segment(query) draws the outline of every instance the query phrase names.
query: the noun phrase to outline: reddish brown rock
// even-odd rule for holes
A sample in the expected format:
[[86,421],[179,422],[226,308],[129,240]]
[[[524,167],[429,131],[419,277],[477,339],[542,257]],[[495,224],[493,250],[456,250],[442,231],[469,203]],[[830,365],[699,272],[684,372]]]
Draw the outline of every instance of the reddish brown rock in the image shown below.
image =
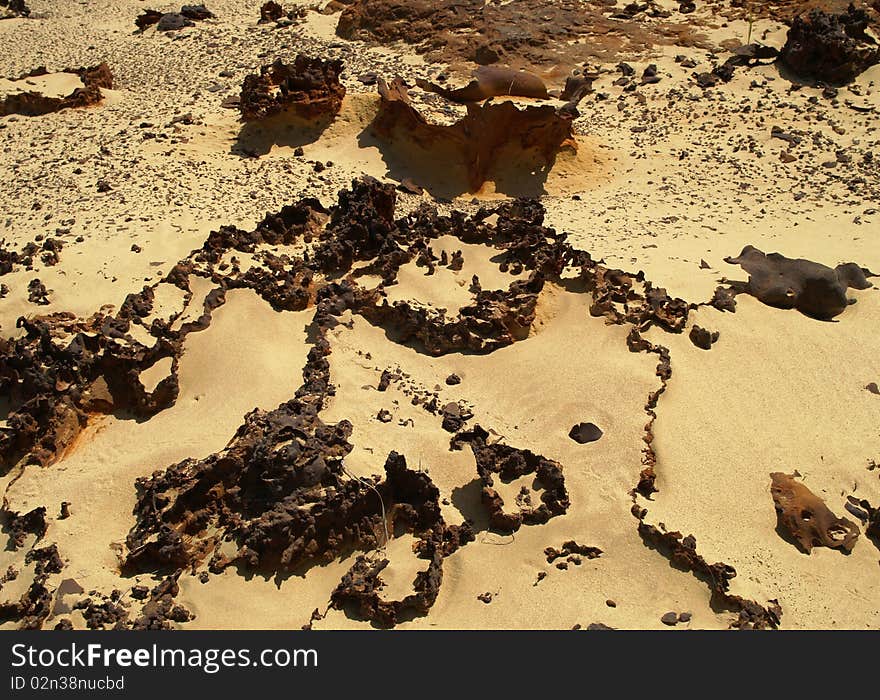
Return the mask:
[[704,350],[709,350],[721,335],[716,331],[710,331],[695,324],[691,329],[688,337],[695,346]]
[[468,102],[466,115],[452,125],[431,123],[412,104],[402,79],[396,79],[390,84],[379,78],[378,85],[380,104],[379,111],[371,125],[373,132],[386,143],[402,142],[415,144],[423,149],[429,149],[464,166],[467,176],[467,187],[472,192],[477,192],[488,179],[504,148],[509,145],[534,158],[541,167],[550,168],[555,161],[556,155],[564,148],[577,149],[571,121],[578,115],[574,102],[561,107],[548,104],[531,104],[523,106],[509,101],[477,103]]
[[584,556],[588,559],[594,559],[600,557],[604,551],[596,547],[585,545],[581,545],[572,539],[564,543],[559,549],[552,547],[547,547],[543,550],[548,563],[553,563],[556,559],[564,557],[570,557],[574,555]]
[[737,629],[776,629],[779,625],[783,611],[776,600],[770,600],[766,606],[730,593],[729,590],[730,582],[736,575],[735,569],[724,563],[709,564],[697,551],[695,538],[691,535],[684,537],[678,532],[667,532],[645,522],[641,513],[638,529],[640,535],[646,544],[657,549],[671,560],[675,566],[691,572],[707,584],[712,594],[713,604],[737,613],[730,626]]
[[517,71],[505,68],[482,66],[474,71],[474,79],[464,87],[456,89],[449,89],[426,80],[417,79],[418,86],[427,91],[437,93],[449,101],[461,103],[475,102],[498,96],[517,96],[540,99],[548,99],[547,87],[541,77],[526,71]]
[[[91,68],[66,69],[62,72],[76,74],[81,78],[83,85],[64,97],[49,97],[34,91],[10,94],[0,99],[0,116],[12,114],[21,114],[27,116],[37,116],[70,108],[80,108],[97,104],[103,99],[102,88],[113,89],[113,75],[105,62]],[[20,80],[48,74],[47,68],[41,67],[16,79]]]
[[814,547],[822,546],[840,550],[846,553],[851,552],[859,536],[859,531],[855,523],[845,518],[839,518],[832,513],[822,500],[801,483],[795,480],[794,476],[777,472],[771,474],[771,491],[777,515],[778,529],[781,533],[795,541],[802,550],[809,554]]
[[[639,333],[654,324],[675,333],[686,327],[688,305],[647,282],[642,275],[609,269],[569,243],[566,236],[544,225],[544,209],[538,201],[512,200],[467,215],[457,211],[444,215],[426,204],[399,218],[395,211],[397,193],[394,187],[365,177],[354,182],[329,211],[308,197],[269,215],[250,232],[228,225],[212,232],[201,247],[175,265],[161,282],[176,285],[191,302],[190,278],[197,274],[217,286],[205,296],[200,316],[172,331],[173,319],[151,318],[156,284],[128,297],[116,315],[100,313],[84,320],[63,313],[23,320],[21,337],[0,341],[0,383],[12,400],[9,428],[0,438],[5,465],[51,464],[72,442],[92,413],[125,410],[147,418],[176,399],[178,359],[187,333],[207,328],[229,289],[250,288],[277,309],[314,309],[309,352],[298,390],[275,410],[250,412],[222,452],[165,466],[137,483],[135,523],[126,541],[125,572],[175,573],[186,568],[202,576],[233,565],[246,571],[291,572],[332,560],[352,547],[366,551],[333,593],[333,604],[384,627],[429,609],[441,584],[443,558],[474,537],[469,525],[448,525],[440,517],[439,493],[425,472],[408,469],[402,456],[391,452],[382,475],[353,480],[343,468],[352,427],[345,419],[330,425],[320,418],[324,404],[334,393],[327,356],[332,350],[329,332],[348,314],[356,314],[384,329],[391,342],[406,342],[432,354],[467,350],[488,353],[527,337],[544,283],[561,281],[564,272],[574,270],[596,313],[611,323],[632,325],[626,341],[631,351],[656,353],[659,387],[648,396],[644,410],[651,416],[671,374],[669,351]],[[565,514],[570,502],[561,465],[536,453],[488,440],[489,432],[477,427],[452,438],[454,447],[470,444],[491,526],[508,531]],[[423,314],[413,305],[387,304],[383,287],[394,283],[402,266],[415,261],[428,269],[444,262],[431,249],[440,236],[495,249],[494,263],[524,275],[504,289],[485,290],[476,278],[469,287],[473,301],[451,316]],[[123,614],[113,597],[93,596],[83,609],[95,625],[158,628],[186,620],[189,614],[173,602],[174,584],[155,593],[152,608]],[[383,547],[387,537],[401,531],[413,534],[425,566],[407,596],[391,601],[382,593]],[[30,595],[7,608],[21,625],[42,626],[40,581]],[[507,504],[495,488],[495,479],[510,480],[533,474],[542,488],[520,494]],[[151,393],[137,379],[142,370],[170,356],[172,373]],[[441,421],[471,417],[464,403],[442,407],[436,396],[424,409]],[[564,566],[577,564],[599,550],[568,542]],[[651,420],[645,434],[644,473],[654,473]],[[226,253],[246,252],[256,263],[243,272]],[[152,339],[150,347],[134,339],[131,324],[144,326]],[[282,254],[270,248],[295,246],[308,243],[308,255]],[[360,274],[378,276],[384,283],[376,288],[359,286]],[[753,609],[741,624],[759,624],[765,608]],[[54,558],[47,552],[41,563],[54,569]]]
[[178,30],[195,25],[195,22],[213,18],[215,15],[203,5],[184,5],[179,12],[161,12],[146,8],[135,20],[135,24],[141,32],[156,24],[157,31],[165,32]]
[[334,116],[339,112],[346,89],[338,80],[343,66],[341,61],[312,58],[299,54],[291,65],[279,59],[272,64],[261,68],[259,74],[247,76],[243,82],[239,104],[243,119],[248,121],[265,118],[289,109],[302,118],[309,119]]
[[260,7],[260,23],[274,22],[284,16],[285,13],[283,7],[278,3],[273,0],[269,0]]
[[521,0],[505,3],[486,3],[481,0],[357,0],[344,7],[335,32],[343,38],[387,45],[402,41],[411,45],[431,62],[444,63],[472,62],[482,65],[500,63],[517,67],[562,65],[569,66],[581,65],[588,59],[612,60],[622,52],[638,54],[657,44],[698,45],[710,49],[710,43],[692,23],[668,21],[660,16],[649,22],[635,20],[630,17],[612,17],[613,8],[606,5],[585,3],[575,0]]

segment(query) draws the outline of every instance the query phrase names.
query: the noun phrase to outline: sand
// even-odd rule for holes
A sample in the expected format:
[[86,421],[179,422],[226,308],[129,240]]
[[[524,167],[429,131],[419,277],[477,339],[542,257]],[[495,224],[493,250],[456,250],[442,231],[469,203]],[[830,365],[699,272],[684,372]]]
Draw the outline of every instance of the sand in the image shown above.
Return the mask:
[[[864,167],[864,153],[880,156],[880,65],[866,71],[832,103],[817,86],[793,89],[776,64],[737,69],[732,81],[703,92],[690,74],[712,68],[711,52],[691,46],[660,46],[626,58],[638,77],[653,63],[661,82],[624,90],[615,61],[594,65],[599,74],[575,121],[578,148],[563,152],[545,174],[510,158],[479,193],[467,192],[465,172],[449,155],[386,146],[369,129],[379,104],[374,87],[357,79],[365,73],[434,79],[442,70],[406,45],[375,47],[334,37],[337,15],[312,12],[295,26],[257,25],[259,1],[221,0],[207,4],[217,17],[176,33],[133,32],[142,3],[126,0],[52,3],[32,0],[33,19],[0,21],[0,76],[108,62],[117,80],[100,105],[36,117],[0,117],[2,172],[0,238],[9,250],[54,237],[64,242],[55,265],[40,260],[1,276],[0,335],[21,338],[17,319],[67,311],[79,318],[118,310],[128,295],[155,285],[155,303],[134,339],[152,343],[148,325],[156,320],[176,331],[197,320],[218,280],[189,274],[191,297],[162,278],[222,224],[251,230],[264,215],[309,195],[330,206],[353,179],[366,175],[394,184],[415,179],[425,191],[397,191],[399,217],[425,204],[468,213],[520,196],[541,197],[547,224],[609,266],[635,272],[691,303],[707,302],[722,279],[746,280],[744,271],[723,261],[748,245],[830,265],[851,261],[880,272],[878,172]],[[684,333],[646,330],[643,337],[670,349],[672,373],[653,426],[658,491],[649,499],[632,493],[642,468],[647,396],[658,388],[656,355],[627,350],[628,328],[590,315],[590,299],[572,278],[544,286],[529,336],[487,354],[453,352],[434,358],[348,311],[328,333],[330,377],[336,391],[320,414],[326,424],[350,420],[352,450],[344,461],[347,479],[379,475],[390,451],[403,453],[410,468],[428,474],[440,493],[440,510],[447,524],[473,523],[477,539],[445,558],[440,593],[428,612],[402,621],[397,628],[569,628],[597,623],[625,629],[669,629],[660,619],[668,611],[692,614],[675,628],[727,628],[733,615],[713,602],[708,585],[643,542],[631,507],[647,508],[645,522],[695,536],[701,556],[736,568],[731,594],[783,609],[780,627],[875,629],[880,626],[879,547],[863,533],[850,555],[820,546],[807,555],[777,533],[770,472],[794,473],[840,517],[849,495],[880,507],[880,397],[864,388],[880,379],[877,345],[880,301],[878,287],[848,293],[856,302],[828,323],[739,294],[735,315],[705,305],[692,310]],[[302,311],[277,311],[252,289],[229,289],[207,328],[186,334],[179,362],[179,393],[173,405],[145,419],[121,411],[91,415],[78,437],[48,466],[6,464],[0,477],[4,513],[48,507],[46,536],[0,552],[0,573],[12,565],[20,574],[0,586],[0,602],[18,600],[36,575],[24,552],[55,543],[65,567],[46,581],[51,590],[70,578],[97,599],[117,588],[136,618],[135,585],[154,586],[167,574],[123,571],[127,536],[135,523],[136,481],[179,462],[221,452],[252,409],[271,410],[295,394],[314,336],[314,305]],[[241,565],[208,574],[207,561],[180,571],[177,602],[195,615],[184,629],[372,628],[369,620],[329,606],[331,594],[361,552],[350,551],[331,561],[286,572],[249,571]],[[565,514],[509,534],[490,530],[471,451],[453,449],[438,416],[411,402],[413,392],[437,393],[440,405],[459,401],[495,439],[561,463],[571,503]],[[288,113],[247,126],[222,102],[237,95],[243,76],[276,58],[300,52],[344,60],[347,94],[333,122],[306,123]],[[472,301],[475,275],[484,289],[502,289],[528,274],[499,270],[494,248],[444,235],[431,243],[436,254],[463,251],[462,270],[405,264],[386,293],[388,302],[408,302],[453,315]],[[403,532],[384,547],[383,599],[402,599],[426,563],[413,554],[414,536]],[[724,59],[723,45],[746,41],[749,24],[700,7],[692,19]],[[25,89],[68,95],[76,75],[54,73],[24,82],[0,79],[0,94]],[[603,550],[601,556],[559,569],[543,552],[571,540]],[[262,253],[300,255],[297,245],[227,252],[223,261],[260,270]],[[150,393],[175,369],[169,356],[143,369],[139,380]],[[781,47],[786,27],[763,17],[751,28],[752,36]],[[687,339],[692,324],[721,332],[711,351],[700,350]],[[583,446],[567,436],[577,422],[595,422],[604,436]],[[419,107],[448,122],[456,113],[415,90]],[[498,487],[509,504],[522,487],[540,499],[530,476]],[[77,629],[88,621],[76,611],[47,617],[45,629],[65,618]],[[28,283],[43,282],[48,304],[30,302]],[[773,124],[802,138],[796,147],[770,135]],[[405,376],[382,392],[376,389],[385,370]],[[366,289],[378,287],[382,277],[370,273],[356,279]],[[698,61],[695,70],[681,67],[681,54]],[[452,66],[450,81],[462,85],[464,74]],[[70,518],[59,518],[60,503],[70,502]]]

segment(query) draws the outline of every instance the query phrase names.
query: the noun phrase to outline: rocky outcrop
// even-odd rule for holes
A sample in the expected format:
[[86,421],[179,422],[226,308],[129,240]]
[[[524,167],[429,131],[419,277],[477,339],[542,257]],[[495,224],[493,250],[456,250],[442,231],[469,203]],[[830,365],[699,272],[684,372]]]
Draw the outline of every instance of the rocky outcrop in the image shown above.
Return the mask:
[[694,345],[699,348],[708,351],[721,335],[718,331],[711,331],[698,325],[693,325],[689,334],[689,338]]
[[279,59],[270,65],[261,67],[259,74],[248,75],[243,82],[239,104],[242,116],[247,121],[262,119],[289,109],[302,118],[309,119],[334,117],[339,111],[346,91],[339,78],[343,65],[341,61],[312,58],[299,54],[291,65]]
[[809,14],[796,16],[792,21],[785,44],[781,51],[780,60],[792,73],[803,79],[839,85],[848,83],[867,68],[880,62],[880,48],[874,38],[865,32],[870,19],[867,11],[850,4],[846,11],[838,14],[827,13],[818,9],[811,10]]
[[[550,518],[565,514],[570,504],[561,465],[540,455],[521,449],[498,443],[487,443],[489,433],[477,424],[473,430],[456,434],[451,441],[451,449],[460,449],[465,444],[469,445],[475,457],[478,476],[482,485],[481,500],[488,513],[490,527],[505,532],[517,531],[523,524],[530,525],[546,523]],[[505,510],[505,501],[495,488],[493,474],[506,482],[533,473],[542,490],[540,505],[519,502],[517,511]]]
[[403,457],[392,451],[385,465],[386,474],[385,487],[380,493],[387,493],[391,509],[386,516],[392,529],[399,528],[416,534],[419,538],[414,546],[416,554],[427,562],[425,570],[418,572],[413,582],[413,592],[398,600],[385,600],[381,594],[383,583],[380,575],[390,562],[382,556],[360,556],[331,595],[331,606],[340,609],[354,607],[357,615],[381,627],[392,627],[400,621],[403,615],[426,615],[435,601],[442,583],[444,558],[475,538],[470,526],[447,526],[440,512],[440,492],[425,473],[409,470]]
[[796,309],[809,316],[822,320],[829,320],[842,313],[850,303],[846,294],[849,288],[861,290],[874,286],[866,279],[874,274],[854,263],[845,263],[833,268],[804,259],[790,259],[778,253],[766,254],[750,245],[744,248],[739,256],[725,258],[726,262],[741,266],[749,275],[748,283],[732,283],[730,290],[735,293],[748,293],[768,305],[785,309]]
[[[23,336],[0,345],[0,381],[13,402],[8,425],[0,440],[6,465],[50,464],[70,445],[92,414],[123,409],[147,418],[176,400],[178,359],[187,333],[206,328],[229,289],[251,288],[276,309],[313,309],[309,351],[298,390],[275,410],[252,410],[221,452],[164,467],[136,483],[135,524],[127,537],[122,566],[126,574],[149,572],[169,576],[167,585],[150,596],[146,588],[131,597],[155,603],[138,612],[109,597],[92,596],[79,607],[92,626],[154,629],[184,622],[190,613],[173,602],[176,574],[185,569],[204,577],[232,566],[248,571],[298,573],[353,549],[361,553],[330,596],[330,605],[384,627],[427,612],[438,596],[445,557],[474,538],[470,524],[444,521],[439,492],[425,471],[408,469],[404,456],[392,451],[374,476],[353,478],[345,467],[353,428],[349,421],[325,422],[323,408],[335,391],[330,374],[331,331],[353,314],[383,329],[391,342],[405,342],[428,354],[469,351],[488,352],[522,341],[531,332],[536,304],[547,283],[568,284],[589,296],[591,313],[609,323],[631,326],[626,341],[630,351],[656,354],[659,386],[647,396],[643,467],[636,493],[648,496],[657,489],[652,427],[657,403],[672,373],[669,350],[642,337],[651,325],[676,334],[687,328],[688,304],[646,281],[643,274],[611,269],[570,245],[567,236],[544,225],[544,208],[535,200],[512,200],[473,212],[442,214],[426,204],[398,217],[395,186],[364,177],[340,193],[337,204],[327,210],[316,200],[306,197],[264,218],[252,231],[221,226],[157,284],[175,284],[189,305],[191,276],[199,275],[217,286],[205,296],[201,315],[173,330],[175,317],[151,319],[156,284],[128,297],[116,315],[98,314],[84,321],[64,313],[22,321]],[[489,429],[464,427],[474,415],[462,402],[441,403],[436,396],[422,407],[452,432],[451,449],[471,448],[489,527],[509,532],[566,514],[571,502],[562,464],[529,450],[489,439]],[[470,281],[471,302],[448,314],[429,314],[413,302],[388,304],[385,288],[396,283],[402,266],[414,262],[428,271],[444,266],[461,270],[462,256],[434,250],[440,237],[492,248],[497,269],[517,274],[506,289],[484,289],[478,277]],[[727,568],[700,560],[690,539],[652,531],[640,518],[645,537],[670,547],[700,575],[719,575],[718,600],[737,612],[736,626],[769,627],[778,623],[778,609],[733,597],[726,589]],[[424,567],[413,580],[412,591],[397,599],[388,598],[381,579],[388,566],[387,541],[401,533],[411,534]],[[7,610],[23,625],[42,626],[44,580]],[[16,543],[46,531],[46,510],[8,517]],[[150,393],[140,383],[139,372],[170,356],[170,374]],[[567,542],[558,556],[574,559],[601,555],[599,549]],[[535,485],[510,498],[501,496],[497,478],[507,483],[523,477]],[[44,546],[32,558],[49,575],[58,562]],[[587,440],[598,433],[588,423],[573,430],[572,439]],[[242,272],[229,252],[246,253],[253,264]],[[132,334],[132,325],[143,325],[153,340],[143,344]],[[360,275],[378,276],[380,285],[360,286]],[[379,381],[380,390],[389,390],[390,375]]]
[[0,20],[19,17],[30,17],[31,11],[24,0],[0,0]]
[[[79,75],[83,85],[64,97],[51,97],[35,91],[8,94],[0,99],[0,115],[19,114],[27,116],[38,116],[70,108],[80,108],[97,104],[103,99],[102,88],[113,89],[113,75],[106,62],[90,68],[66,69],[61,72]],[[49,74],[45,67],[40,67],[15,79],[20,80]]]
[[259,22],[262,23],[273,22],[283,17],[285,14],[283,7],[273,0],[269,0],[260,7],[260,17]]
[[[548,103],[522,105],[507,100],[478,103],[469,100],[477,94],[500,94],[501,84],[493,80],[476,81],[458,91],[442,91],[457,100],[466,101],[467,114],[451,125],[432,123],[412,105],[405,83],[399,77],[389,84],[380,78],[378,85],[380,100],[379,110],[371,125],[373,132],[386,143],[400,142],[438,153],[453,165],[462,164],[466,172],[468,190],[477,192],[489,178],[504,149],[509,147],[535,158],[541,167],[549,168],[563,148],[577,149],[572,123],[578,115],[575,101],[560,106]],[[521,81],[522,92],[533,91],[528,83]],[[435,92],[442,90],[436,86],[422,82]],[[416,154],[409,154],[410,158],[421,157]]]
[[709,41],[691,24],[669,20],[660,13],[648,22],[628,16],[612,17],[613,5],[586,3],[576,0],[520,0],[503,3],[486,3],[480,0],[357,0],[347,4],[340,16],[335,33],[342,38],[389,45],[401,41],[411,45],[431,62],[442,63],[474,62],[481,65],[502,64],[520,67],[582,64],[589,59],[613,60],[624,50],[635,55],[657,44],[701,45],[709,49]]
[[[708,585],[711,592],[713,604],[717,608],[729,610],[736,615],[729,625],[733,629],[775,629],[780,625],[782,610],[777,600],[770,600],[766,606],[730,593],[730,582],[736,575],[736,570],[731,566],[723,562],[710,564],[697,552],[696,538],[691,535],[684,536],[679,532],[662,530],[644,521],[644,512],[636,512],[639,519],[638,531],[644,542],[648,545],[657,549],[669,558],[672,564],[693,574]],[[634,506],[634,512],[638,510],[638,506]]]
[[[0,391],[9,398],[12,406],[7,421],[8,429],[0,433],[0,463],[3,471],[17,463],[48,465],[54,462],[85,426],[90,414],[127,410],[140,417],[148,417],[173,404],[178,394],[177,369],[183,339],[187,333],[208,326],[212,310],[223,301],[215,295],[208,295],[202,317],[174,331],[161,322],[150,324],[155,344],[149,347],[134,339],[131,334],[133,324],[141,325],[152,309],[154,292],[150,286],[138,294],[129,295],[115,316],[98,313],[86,320],[80,320],[65,312],[19,320],[21,337],[0,342]],[[169,356],[172,360],[170,374],[148,392],[140,380],[140,372]],[[191,295],[186,277],[181,278],[177,267],[165,280],[176,280],[186,295]]]

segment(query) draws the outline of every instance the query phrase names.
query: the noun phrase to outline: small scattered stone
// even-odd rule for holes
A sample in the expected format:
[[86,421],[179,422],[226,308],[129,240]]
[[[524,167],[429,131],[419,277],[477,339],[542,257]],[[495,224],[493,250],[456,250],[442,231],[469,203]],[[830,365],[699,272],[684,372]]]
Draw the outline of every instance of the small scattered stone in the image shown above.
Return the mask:
[[661,622],[668,626],[674,626],[678,623],[679,619],[678,614],[674,612],[666,612],[661,618]]
[[599,440],[603,435],[603,431],[593,423],[580,423],[573,426],[568,434],[571,439],[580,444],[585,444]]
[[717,341],[720,335],[719,331],[710,331],[694,324],[689,334],[689,338],[695,346],[704,350],[709,350],[713,344]]

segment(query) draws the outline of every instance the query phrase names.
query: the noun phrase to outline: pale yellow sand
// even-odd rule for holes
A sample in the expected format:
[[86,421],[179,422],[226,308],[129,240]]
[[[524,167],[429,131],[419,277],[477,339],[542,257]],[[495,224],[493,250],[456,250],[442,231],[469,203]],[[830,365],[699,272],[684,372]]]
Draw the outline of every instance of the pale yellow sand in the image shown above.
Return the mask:
[[75,89],[83,87],[83,82],[77,74],[60,72],[62,73],[51,73],[40,76],[35,76],[17,80],[12,80],[5,78],[0,78],[0,96],[23,92],[38,92],[47,97],[65,97],[73,93]]

